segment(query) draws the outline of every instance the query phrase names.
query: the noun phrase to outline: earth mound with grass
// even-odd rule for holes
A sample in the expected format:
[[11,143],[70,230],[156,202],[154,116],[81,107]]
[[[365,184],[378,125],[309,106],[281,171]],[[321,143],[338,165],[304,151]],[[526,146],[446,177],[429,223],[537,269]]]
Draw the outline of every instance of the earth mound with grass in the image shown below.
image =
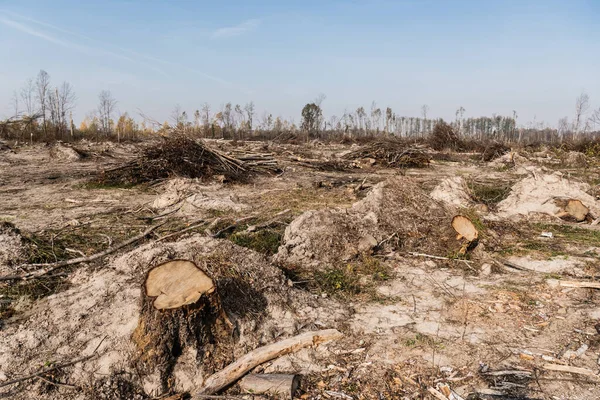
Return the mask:
[[375,248],[383,247],[404,252],[415,251],[426,251],[432,254],[446,256],[453,251],[456,246],[455,234],[451,228],[452,212],[444,203],[433,199],[411,179],[406,177],[399,177],[389,179],[376,185],[366,197],[349,208],[308,211],[302,214],[287,227],[283,239],[283,243],[275,257],[277,261],[286,264],[323,269],[354,259],[362,253],[371,253]]
[[[167,385],[171,390],[184,391],[200,388],[206,377],[251,350],[279,338],[295,335],[318,321],[320,326],[335,327],[350,316],[350,310],[336,301],[290,287],[284,274],[256,252],[237,246],[226,240],[213,239],[196,235],[173,243],[150,243],[114,259],[95,272],[80,270],[73,274],[70,288],[40,300],[23,316],[20,324],[9,323],[0,336],[0,372],[8,376],[18,376],[35,372],[37,367],[46,363],[56,364],[92,354],[97,347],[95,357],[86,362],[86,369],[65,369],[61,381],[82,387],[89,396],[83,398],[102,398],[99,388],[89,385],[95,373],[110,377],[127,377],[127,386],[143,388],[145,393],[159,393]],[[150,269],[166,261],[183,258],[192,261],[206,272],[214,282],[225,315],[235,333],[225,340],[208,343],[201,349],[175,341],[170,352],[145,352],[152,329],[160,331],[160,326],[140,328],[147,321],[142,313],[142,290],[144,279]],[[197,363],[202,354],[210,354],[211,363]],[[33,387],[31,394],[45,390],[42,381]],[[158,357],[162,363],[148,365],[146,357]],[[59,393],[42,396],[49,399],[62,399]],[[312,368],[309,359],[306,365],[299,365],[300,370]]]

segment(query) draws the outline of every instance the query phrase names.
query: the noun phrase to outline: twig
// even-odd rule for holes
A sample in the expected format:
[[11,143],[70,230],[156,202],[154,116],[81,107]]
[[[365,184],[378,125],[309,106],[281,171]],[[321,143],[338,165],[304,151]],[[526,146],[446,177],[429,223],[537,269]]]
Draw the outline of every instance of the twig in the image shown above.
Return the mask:
[[17,383],[36,378],[47,373],[55,370],[73,365],[93,358],[97,356],[97,351],[100,346],[106,338],[106,335],[96,347],[92,353],[92,354],[64,363],[55,366],[33,374],[23,377],[4,382],[0,384],[0,388]]
[[86,262],[91,262],[101,258],[131,244],[142,239],[159,227],[165,224],[167,222],[163,222],[149,228],[142,233],[115,246],[90,256],[66,260],[54,263],[44,263],[26,264],[19,266],[22,268],[41,267],[45,267],[47,268],[26,274],[18,275],[0,276],[0,281],[15,280],[21,280],[40,277],[59,268]]
[[161,241],[174,236],[184,233],[197,228],[201,227],[207,223],[204,219],[200,219],[193,222],[192,225],[178,231],[162,236],[155,240],[155,242]]
[[37,378],[47,383],[58,387],[62,387],[70,389],[80,389],[77,386],[63,383],[58,382],[54,382],[47,379],[41,376],[38,376]]
[[255,216],[248,216],[235,221],[234,223],[222,229],[216,233],[211,235],[213,238],[217,238],[221,236],[221,234],[235,228],[244,222],[255,218]]
[[411,256],[417,257],[432,258],[432,259],[445,260],[463,262],[468,265],[472,262],[470,261],[461,259],[457,259],[440,256],[431,255],[423,253],[410,252],[406,253]]

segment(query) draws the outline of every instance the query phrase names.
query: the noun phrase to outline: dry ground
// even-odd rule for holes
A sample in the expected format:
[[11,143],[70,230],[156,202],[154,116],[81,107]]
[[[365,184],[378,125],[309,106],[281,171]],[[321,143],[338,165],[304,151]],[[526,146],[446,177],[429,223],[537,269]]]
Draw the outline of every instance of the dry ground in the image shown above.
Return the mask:
[[[241,329],[231,348],[233,359],[258,346],[310,329],[337,328],[346,336],[340,341],[286,356],[260,367],[257,371],[301,373],[303,399],[434,399],[431,388],[443,393],[446,384],[455,392],[448,398],[533,399],[600,399],[599,375],[600,325],[598,290],[556,286],[556,280],[594,281],[599,276],[600,230],[589,223],[576,224],[545,215],[509,216],[498,203],[510,195],[510,187],[528,177],[562,171],[561,182],[585,182],[593,199],[599,177],[592,160],[586,165],[562,165],[563,155],[547,152],[518,157],[512,162],[480,163],[476,155],[456,154],[435,157],[429,168],[400,170],[371,165],[344,171],[324,171],[299,163],[296,159],[331,159],[350,151],[350,145],[237,143],[211,142],[225,152],[273,152],[284,172],[254,178],[251,183],[233,184],[175,178],[155,184],[132,187],[108,187],[88,183],[101,170],[128,161],[138,153],[140,145],[82,144],[89,157],[73,161],[39,145],[0,153],[0,221],[12,222],[24,239],[24,247],[11,262],[3,262],[0,247],[0,272],[4,275],[25,272],[14,268],[24,262],[46,262],[92,254],[137,234],[158,221],[166,222],[145,240],[97,262],[66,268],[46,279],[0,283],[0,383],[90,353],[98,346],[99,357],[20,384],[0,387],[0,398],[157,398],[166,393],[153,377],[139,376],[127,361],[139,315],[140,277],[160,259],[187,258],[224,263],[242,277],[246,270],[267,281],[262,286],[230,293],[229,316]],[[283,230],[306,210],[342,210],[340,215],[354,212],[361,222],[361,200],[369,202],[379,182],[388,188],[414,185],[425,194],[417,211],[427,215],[431,196],[449,212],[469,215],[481,231],[480,244],[465,258],[444,243],[455,238],[424,238],[440,244],[417,247],[422,255],[410,254],[397,232],[420,232],[415,222],[394,214],[390,227],[369,231],[377,245],[337,255],[334,240],[310,245],[332,250],[330,260],[294,258],[293,263],[282,255],[291,234]],[[204,380],[192,355],[180,355],[170,392],[194,391]],[[545,364],[572,366],[591,371],[591,375],[547,371]],[[424,227],[436,236],[451,220],[441,220],[438,227]],[[388,201],[402,203],[402,191],[389,191]],[[429,195],[443,181],[442,195]],[[456,186],[445,179],[459,177]],[[8,240],[0,243],[10,253]],[[551,231],[551,238],[540,235]]]

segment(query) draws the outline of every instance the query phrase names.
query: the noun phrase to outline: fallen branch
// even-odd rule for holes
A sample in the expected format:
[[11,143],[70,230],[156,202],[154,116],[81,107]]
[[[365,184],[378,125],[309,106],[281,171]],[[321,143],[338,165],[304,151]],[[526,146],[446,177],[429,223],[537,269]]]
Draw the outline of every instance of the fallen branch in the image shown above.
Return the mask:
[[15,379],[4,382],[0,384],[0,388],[21,382],[39,377],[47,373],[55,370],[73,365],[93,358],[97,356],[97,351],[103,342],[106,337],[104,337],[96,347],[92,353],[92,354],[64,363],[55,366],[50,368],[47,368],[39,372],[30,375]]
[[255,218],[254,216],[249,216],[237,220],[232,224],[220,230],[216,233],[211,235],[211,237],[216,238],[220,237],[222,234],[230,230],[234,229],[244,222],[251,220]]
[[543,369],[551,371],[564,372],[588,376],[592,377],[599,378],[599,374],[594,371],[589,369],[564,365],[554,364],[547,363],[543,365]]
[[567,281],[552,279],[548,279],[547,282],[549,286],[554,287],[580,288],[600,289],[600,282],[584,281]]
[[[308,332],[271,344],[256,349],[245,355],[222,370],[214,374],[207,378],[202,389],[200,390],[199,395],[211,395],[230,385],[239,379],[252,369],[259,365],[276,358],[296,351],[309,346],[316,345],[341,338],[343,335],[338,331],[334,329],[330,329],[311,332]],[[194,399],[201,399],[202,397],[195,396]]]
[[206,221],[204,219],[201,219],[194,221],[191,225],[187,227],[169,234],[162,236],[156,239],[155,242],[158,242],[177,235],[199,228],[205,225]]
[[20,275],[0,276],[0,281],[15,280],[22,280],[39,277],[47,274],[59,268],[86,262],[91,262],[101,258],[142,239],[159,227],[165,224],[167,222],[162,222],[162,223],[152,226],[142,233],[119,244],[103,251],[87,257],[82,257],[51,263],[43,263],[25,264],[18,267],[21,268],[44,267],[47,268],[40,270]]

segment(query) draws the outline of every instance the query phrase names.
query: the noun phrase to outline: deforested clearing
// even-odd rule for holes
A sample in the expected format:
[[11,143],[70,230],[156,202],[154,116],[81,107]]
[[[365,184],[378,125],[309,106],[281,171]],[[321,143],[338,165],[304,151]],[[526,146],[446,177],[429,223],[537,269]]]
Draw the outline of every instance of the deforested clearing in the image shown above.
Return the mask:
[[20,399],[100,399],[209,398],[263,398],[267,395],[308,399],[483,398],[598,398],[598,261],[600,254],[598,183],[597,157],[581,153],[587,162],[572,162],[567,173],[555,169],[565,153],[512,148],[492,143],[473,150],[442,126],[433,144],[378,140],[373,142],[212,140],[177,136],[129,144],[83,142],[70,144],[16,146],[1,153],[0,246],[0,397]]

